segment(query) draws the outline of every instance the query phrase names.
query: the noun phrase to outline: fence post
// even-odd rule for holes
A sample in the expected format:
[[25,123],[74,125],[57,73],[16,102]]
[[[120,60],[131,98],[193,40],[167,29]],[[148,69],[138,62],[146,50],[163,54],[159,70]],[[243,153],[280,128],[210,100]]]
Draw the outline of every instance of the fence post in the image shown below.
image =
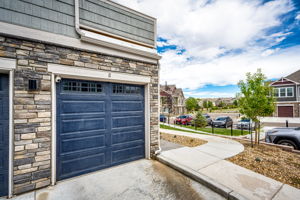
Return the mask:
[[260,120],[258,123],[258,137],[257,135],[258,139],[258,146],[260,142]]
[[251,146],[253,149],[253,143],[252,130],[252,124],[253,123],[249,122],[249,130],[251,141]]
[[212,132],[214,135],[214,127],[213,122],[211,124],[212,128]]
[[231,126],[231,136],[233,136],[233,123]]

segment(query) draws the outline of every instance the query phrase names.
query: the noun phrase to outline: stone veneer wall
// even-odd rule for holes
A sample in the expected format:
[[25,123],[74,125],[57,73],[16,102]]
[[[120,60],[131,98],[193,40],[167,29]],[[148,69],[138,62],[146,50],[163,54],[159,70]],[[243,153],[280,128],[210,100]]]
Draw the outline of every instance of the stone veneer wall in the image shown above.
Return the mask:
[[[50,185],[51,179],[51,78],[51,74],[47,70],[48,63],[53,63],[79,67],[132,74],[151,76],[150,97],[151,126],[150,130],[151,134],[151,157],[158,148],[158,110],[158,65],[155,65],[96,53],[88,52],[46,44],[18,39],[4,36],[0,36],[0,57],[12,58],[17,60],[17,66],[15,71],[14,86],[14,164],[14,176],[13,181],[14,187],[14,194],[18,194],[40,188]],[[40,86],[40,90],[35,92],[31,92],[27,90],[28,78],[38,79]]]

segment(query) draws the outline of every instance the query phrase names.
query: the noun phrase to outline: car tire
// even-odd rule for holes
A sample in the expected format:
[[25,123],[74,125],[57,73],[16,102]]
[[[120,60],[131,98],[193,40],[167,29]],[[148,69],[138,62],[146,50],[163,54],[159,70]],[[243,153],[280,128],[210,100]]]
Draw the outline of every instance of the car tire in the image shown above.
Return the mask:
[[285,140],[279,140],[277,143],[277,144],[289,146],[293,147],[294,149],[298,149],[296,144],[294,144],[296,143],[291,140],[287,140],[283,139]]

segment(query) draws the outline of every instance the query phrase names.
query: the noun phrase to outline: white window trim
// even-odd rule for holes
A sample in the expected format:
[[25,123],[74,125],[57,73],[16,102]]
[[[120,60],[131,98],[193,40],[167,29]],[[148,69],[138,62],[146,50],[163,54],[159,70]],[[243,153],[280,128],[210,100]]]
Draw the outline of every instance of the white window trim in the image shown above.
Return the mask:
[[[277,98],[290,98],[295,97],[294,92],[294,87],[277,87],[279,88],[274,88],[274,90],[278,90],[278,96],[274,96]],[[290,88],[292,89],[292,96],[287,96],[288,92],[287,94],[287,89]],[[281,89],[285,89],[285,96],[281,96],[280,88]]]
[[16,59],[0,58],[0,72],[9,73],[9,145],[9,160],[8,179],[8,198],[11,198],[13,195],[13,165],[14,145],[14,132],[13,125],[14,127],[13,120],[13,98],[14,78],[14,70],[16,67]]
[[51,91],[52,95],[52,142],[51,144],[52,148],[51,163],[52,167],[51,178],[51,184],[54,185],[56,184],[56,145],[57,141],[56,134],[56,82],[56,75],[65,78],[71,78],[83,80],[103,81],[119,83],[128,83],[135,84],[144,85],[145,89],[145,95],[144,93],[145,103],[145,158],[150,160],[151,156],[150,153],[151,149],[150,145],[151,145],[150,120],[150,96],[150,84],[151,80],[150,76],[134,75],[122,73],[102,71],[100,70],[85,69],[76,67],[62,65],[52,64],[48,64],[48,71],[52,72],[51,81],[52,87]]

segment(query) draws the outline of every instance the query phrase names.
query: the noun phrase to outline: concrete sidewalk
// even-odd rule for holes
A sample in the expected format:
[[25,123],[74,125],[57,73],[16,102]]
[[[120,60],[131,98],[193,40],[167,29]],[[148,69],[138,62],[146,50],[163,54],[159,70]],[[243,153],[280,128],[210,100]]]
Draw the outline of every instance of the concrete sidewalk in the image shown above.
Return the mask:
[[[12,198],[11,200],[162,200],[183,200],[224,200],[225,198],[203,185],[164,165],[157,161],[143,159],[141,160],[135,161],[117,166],[83,175],[58,182],[56,186],[52,186]],[[5,199],[0,197],[0,200],[7,200]]]
[[229,199],[249,199],[251,200],[262,199],[287,200],[300,199],[300,190],[244,168],[223,159],[231,157],[243,151],[244,149],[243,145],[237,142],[232,140],[209,135],[205,135],[162,129],[161,132],[197,138],[208,141],[208,143],[194,148],[184,147],[168,151],[164,151],[158,156],[158,160],[178,170],[212,189],[225,197]]

